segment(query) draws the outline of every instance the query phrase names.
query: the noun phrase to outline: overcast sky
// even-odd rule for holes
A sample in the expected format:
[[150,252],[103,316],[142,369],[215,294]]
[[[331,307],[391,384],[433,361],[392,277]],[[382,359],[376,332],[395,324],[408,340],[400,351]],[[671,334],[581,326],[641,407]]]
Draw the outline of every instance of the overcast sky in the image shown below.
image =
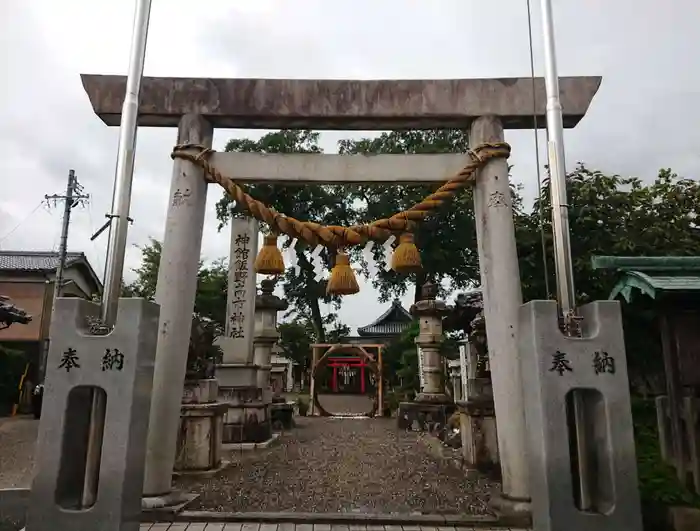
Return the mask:
[[[319,78],[460,78],[530,76],[525,0],[336,0],[203,0],[197,4],[183,0],[154,0],[145,73],[154,76]],[[85,252],[101,276],[105,257],[106,233],[93,244],[88,239],[109,212],[119,129],[106,127],[94,114],[80,83],[79,73],[126,74],[135,1],[121,0],[0,0],[0,176],[0,248],[6,250],[57,250],[61,212],[39,206],[45,194],[63,193],[69,168],[74,169],[91,198],[89,208],[75,210],[70,235],[69,250]],[[554,2],[560,75],[603,75],[603,83],[584,120],[564,137],[569,168],[578,160],[605,171],[652,178],[660,167],[670,167],[687,178],[700,175],[700,31],[700,2],[692,0],[558,0]],[[137,153],[126,271],[127,280],[134,279],[131,270],[139,264],[139,251],[132,246],[163,235],[171,169],[170,150],[176,139],[174,129],[140,129]],[[537,185],[532,131],[507,132],[513,151],[513,177],[524,184],[530,198]],[[359,295],[347,298],[340,315],[352,327],[367,324],[383,310],[367,285]],[[211,188],[202,253],[207,260],[228,254],[228,232],[217,233],[214,205],[222,192]],[[538,1],[533,0],[536,74],[543,75]],[[217,130],[213,147],[221,149],[232,136],[259,136],[261,132]],[[322,135],[325,150],[334,151],[336,139],[359,135],[335,132]]]

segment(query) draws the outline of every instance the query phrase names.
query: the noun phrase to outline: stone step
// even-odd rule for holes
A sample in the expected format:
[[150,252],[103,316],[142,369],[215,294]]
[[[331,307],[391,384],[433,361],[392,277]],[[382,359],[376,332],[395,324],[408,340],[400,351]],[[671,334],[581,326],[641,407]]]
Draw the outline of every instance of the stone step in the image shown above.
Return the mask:
[[178,522],[176,523],[145,523],[140,525],[140,531],[486,531],[490,529],[496,531],[529,531],[521,528],[495,527],[446,526],[406,525],[352,524],[335,524],[273,523],[231,522],[227,523],[217,522]]
[[[492,529],[525,531],[525,525],[486,515],[410,514],[376,514],[356,512],[333,513],[251,512],[231,513],[207,511],[183,511],[170,517],[179,527],[169,528],[162,522],[158,524],[163,527],[141,528],[150,531],[222,531],[225,524],[225,531],[460,531]],[[196,521],[200,527],[183,527]],[[210,524],[205,530],[200,529],[203,523]],[[159,519],[154,515],[154,521]]]

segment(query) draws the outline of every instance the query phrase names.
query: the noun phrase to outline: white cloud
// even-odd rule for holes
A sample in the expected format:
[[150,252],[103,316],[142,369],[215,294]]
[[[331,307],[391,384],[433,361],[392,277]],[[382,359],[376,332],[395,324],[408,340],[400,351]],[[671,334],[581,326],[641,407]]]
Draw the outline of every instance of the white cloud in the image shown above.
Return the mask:
[[[529,76],[526,3],[521,0],[496,0],[488,3],[459,0],[358,0],[341,2],[264,0],[242,1],[209,0],[196,6],[183,0],[154,1],[146,67],[146,75],[227,77],[428,78]],[[134,3],[121,0],[35,0],[0,3],[0,70],[5,81],[0,87],[0,170],[4,178],[0,204],[0,239],[19,222],[48,194],[63,192],[68,169],[74,168],[93,201],[89,211],[76,210],[70,236],[70,249],[85,251],[100,272],[103,266],[106,234],[93,245],[88,237],[102,222],[110,206],[118,133],[95,118],[80,82],[79,73],[126,73]],[[700,167],[700,102],[700,73],[695,67],[700,38],[695,26],[700,18],[700,4],[691,0],[678,0],[661,5],[649,0],[586,1],[560,0],[555,6],[560,75],[604,75],[603,83],[586,118],[565,136],[569,167],[581,159],[606,171],[652,178],[660,166],[670,166],[685,176],[696,176]],[[139,133],[129,244],[140,244],[163,233],[171,166],[169,151],[176,138],[173,130],[142,129]],[[43,249],[56,247],[60,213],[40,209],[0,245],[4,249]],[[514,179],[524,183],[531,197],[536,185],[532,131],[517,131],[506,135],[513,148]],[[359,295],[348,298],[340,315],[352,326],[365,324],[382,311],[367,285]],[[213,206],[221,192],[211,188],[202,254],[209,260],[228,254],[228,234],[217,232]],[[214,145],[220,149],[230,136],[261,134],[247,131],[217,131]],[[539,12],[534,13],[537,74],[541,75]],[[323,134],[323,146],[331,150],[336,139],[356,135],[334,132]],[[126,267],[136,267],[140,254],[130,246]]]

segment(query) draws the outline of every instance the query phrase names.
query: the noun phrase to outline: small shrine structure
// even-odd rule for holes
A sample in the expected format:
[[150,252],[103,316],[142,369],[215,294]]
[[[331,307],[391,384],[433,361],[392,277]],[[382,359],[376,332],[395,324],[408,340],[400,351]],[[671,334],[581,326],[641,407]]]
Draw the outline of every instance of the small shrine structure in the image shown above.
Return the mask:
[[700,256],[630,257],[597,256],[592,259],[593,269],[607,269],[615,272],[617,282],[609,295],[609,299],[621,299],[627,304],[642,305],[654,312],[660,338],[665,388],[665,394],[656,397],[657,420],[662,458],[676,469],[679,481],[700,493],[700,399],[698,394],[700,385]]
[[[374,373],[370,368],[371,360],[351,349],[346,348],[335,352],[327,359],[325,364],[328,369],[328,382],[324,382],[325,392],[342,393],[364,394],[377,385]],[[360,346],[369,350],[371,356],[376,359],[377,348],[400,336],[411,324],[413,319],[409,312],[404,308],[398,299],[394,299],[390,307],[376,319],[370,323],[357,329],[357,335],[348,337],[343,340],[344,344]]]

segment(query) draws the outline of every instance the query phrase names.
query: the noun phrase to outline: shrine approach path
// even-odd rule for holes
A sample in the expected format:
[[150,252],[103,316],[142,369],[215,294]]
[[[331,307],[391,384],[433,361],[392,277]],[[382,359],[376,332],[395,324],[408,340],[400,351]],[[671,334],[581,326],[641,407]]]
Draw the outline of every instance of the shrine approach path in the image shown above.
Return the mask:
[[435,453],[435,437],[397,429],[396,419],[368,418],[296,417],[297,427],[282,434],[279,441],[268,449],[231,453],[229,467],[210,478],[181,478],[176,481],[178,488],[202,494],[188,509],[228,512],[332,512],[454,514],[489,514],[488,501],[498,484],[485,478],[467,478],[462,470]]

